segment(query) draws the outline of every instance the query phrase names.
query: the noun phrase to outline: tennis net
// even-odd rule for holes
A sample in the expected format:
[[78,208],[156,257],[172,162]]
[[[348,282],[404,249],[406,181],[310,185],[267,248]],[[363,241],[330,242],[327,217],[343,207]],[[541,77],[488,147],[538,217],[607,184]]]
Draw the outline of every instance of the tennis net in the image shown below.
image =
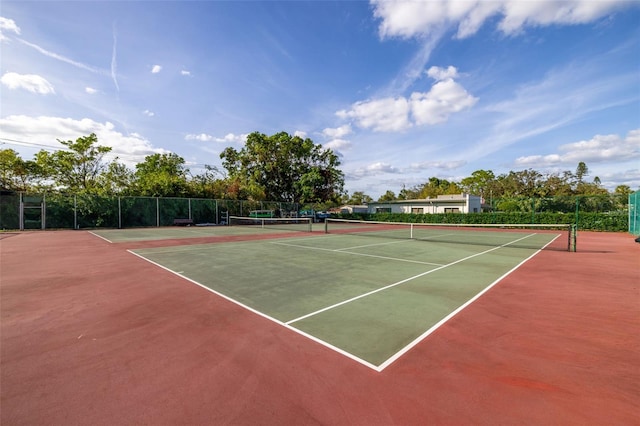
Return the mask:
[[253,217],[233,216],[229,216],[228,224],[231,226],[248,226],[256,229],[275,230],[283,230],[299,232],[312,232],[312,218],[263,218]]
[[549,249],[575,251],[576,243],[576,234],[574,225],[562,224],[448,224],[385,222],[338,219],[330,218],[325,220],[325,232],[335,234],[356,234],[360,235],[396,239],[407,239],[436,242],[494,246],[516,247],[538,249],[544,248]]

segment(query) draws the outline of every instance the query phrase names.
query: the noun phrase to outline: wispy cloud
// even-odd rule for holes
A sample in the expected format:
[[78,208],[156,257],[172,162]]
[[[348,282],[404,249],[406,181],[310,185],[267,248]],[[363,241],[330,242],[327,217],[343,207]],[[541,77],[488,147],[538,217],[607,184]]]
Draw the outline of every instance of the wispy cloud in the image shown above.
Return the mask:
[[0,17],[0,41],[7,41],[10,39],[2,33],[5,31],[9,31],[17,35],[20,35],[21,31],[20,29],[13,20],[8,18]]
[[629,132],[626,137],[622,137],[616,134],[602,135],[596,135],[589,140],[580,141],[566,144],[559,146],[559,153],[555,153],[543,155],[536,155],[520,157],[515,160],[516,165],[526,167],[548,167],[558,165],[574,165],[581,161],[585,162],[594,163],[636,161],[640,156],[640,129],[636,129]]
[[247,138],[248,134],[241,134],[237,135],[232,133],[229,133],[223,137],[216,137],[212,135],[204,133],[198,134],[188,134],[185,136],[185,140],[195,140],[203,142],[210,142],[210,141],[222,143],[237,143],[241,144],[245,143]]
[[151,117],[155,116],[155,113],[147,109],[143,111],[143,114],[149,117]]
[[86,87],[85,90],[85,92],[91,95],[98,93],[98,90],[91,87]]
[[18,39],[19,42],[36,50],[42,54],[46,56],[60,61],[69,64],[78,68],[98,74],[105,75],[106,73],[105,71],[99,68],[88,65],[81,62],[75,61],[66,57],[47,50],[35,44],[29,42],[23,39]]
[[114,21],[112,30],[113,34],[113,44],[111,62],[111,77],[113,81],[117,91],[119,92],[119,86],[117,78],[117,36],[116,25]]
[[159,73],[162,69],[162,66],[156,64],[155,66],[154,64],[151,70],[152,73],[155,74]]

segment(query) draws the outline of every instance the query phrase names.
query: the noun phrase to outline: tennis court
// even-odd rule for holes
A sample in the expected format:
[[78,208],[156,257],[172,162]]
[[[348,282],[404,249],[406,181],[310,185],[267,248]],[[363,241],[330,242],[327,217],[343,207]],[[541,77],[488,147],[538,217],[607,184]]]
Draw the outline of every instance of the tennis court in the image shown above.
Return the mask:
[[[297,233],[295,237],[240,242],[201,244],[136,249],[131,252],[222,296],[268,319],[310,338],[379,372],[537,252],[563,235],[559,232],[537,232],[533,230],[461,229],[457,227],[431,227],[413,230],[413,235],[406,236],[406,224],[372,227],[373,223],[336,222],[336,233],[321,234]],[[222,228],[225,234],[240,232],[258,232],[262,229],[253,225]]]
[[521,424],[637,424],[638,414],[638,263],[640,247],[629,234],[580,231],[578,252],[567,251],[567,231],[546,229],[484,229],[461,235],[450,227],[419,227],[410,240],[402,226],[378,226],[334,223],[326,235],[321,227],[307,232],[249,227],[184,227],[99,231],[37,231],[0,234],[1,264],[0,424],[17,425],[51,424],[136,425],[143,424],[326,425]]

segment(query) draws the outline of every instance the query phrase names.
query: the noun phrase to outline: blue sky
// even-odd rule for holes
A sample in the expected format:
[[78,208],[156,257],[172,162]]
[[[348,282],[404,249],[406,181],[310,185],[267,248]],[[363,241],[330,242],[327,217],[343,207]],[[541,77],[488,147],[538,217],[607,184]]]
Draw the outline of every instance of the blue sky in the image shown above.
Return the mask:
[[549,173],[575,169],[582,160],[609,190],[623,184],[638,190],[640,180],[640,3],[624,1],[370,1],[66,1],[23,1],[3,1],[0,10],[0,147],[14,149],[29,160],[37,150],[60,148],[57,139],[70,140],[93,133],[124,163],[132,165],[153,153],[173,152],[183,157],[194,174],[206,164],[220,166],[219,154],[227,145],[239,149],[250,132],[300,134],[340,154],[348,192],[362,191],[373,197],[423,183],[433,176],[457,181],[482,168],[498,174],[530,168]]

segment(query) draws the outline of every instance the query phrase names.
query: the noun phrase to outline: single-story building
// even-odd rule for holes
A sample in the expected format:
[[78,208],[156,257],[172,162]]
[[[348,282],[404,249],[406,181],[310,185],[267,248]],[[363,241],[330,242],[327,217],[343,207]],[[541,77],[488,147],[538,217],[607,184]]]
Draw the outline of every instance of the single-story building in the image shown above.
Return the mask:
[[464,193],[463,194],[447,195],[440,195],[435,198],[418,199],[408,200],[399,200],[380,202],[372,202],[368,203],[368,213],[407,213],[422,214],[445,213],[477,213],[482,211],[482,197]]
[[369,211],[367,205],[344,205],[340,207],[339,208],[337,212],[338,213],[346,214],[363,213],[368,213]]

